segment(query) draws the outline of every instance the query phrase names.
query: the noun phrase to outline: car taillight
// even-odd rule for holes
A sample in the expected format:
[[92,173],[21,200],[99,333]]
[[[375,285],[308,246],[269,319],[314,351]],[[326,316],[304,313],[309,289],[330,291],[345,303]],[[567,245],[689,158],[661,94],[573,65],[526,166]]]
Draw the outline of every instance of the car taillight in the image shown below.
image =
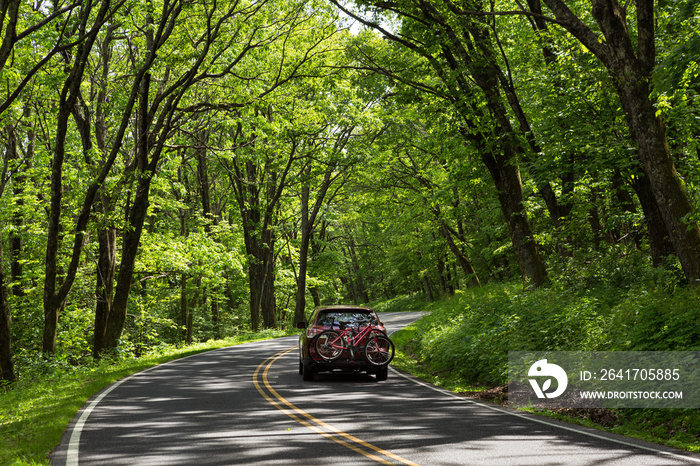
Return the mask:
[[309,328],[307,331],[307,336],[308,338],[312,338],[314,337],[323,331],[323,329],[313,328]]

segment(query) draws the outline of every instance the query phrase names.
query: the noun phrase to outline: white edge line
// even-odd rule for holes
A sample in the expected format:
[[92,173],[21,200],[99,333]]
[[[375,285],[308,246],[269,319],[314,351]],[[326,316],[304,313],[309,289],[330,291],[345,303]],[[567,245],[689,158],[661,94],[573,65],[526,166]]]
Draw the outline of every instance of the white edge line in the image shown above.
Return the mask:
[[[115,382],[107,387],[95,397],[95,399],[84,409],[75,425],[73,427],[67,449],[66,458],[66,466],[78,466],[79,462],[79,444],[83,428],[88,418],[94,409],[101,401],[105,396],[125,382],[135,377],[154,369],[161,367],[165,365],[182,361],[189,358],[203,354],[227,349],[232,347],[230,346],[206,351],[175,359],[159,364],[150,367],[125,377]],[[233,346],[254,345],[268,340],[262,340]]]
[[66,466],[78,466],[79,450],[79,443],[83,427],[89,416],[98,403],[109,393],[131,377],[130,376],[114,383],[101,392],[84,410],[72,430],[68,447],[66,459]]
[[[550,422],[540,418],[533,414],[529,415],[521,414],[513,412],[484,403],[479,403],[470,399],[458,395],[445,389],[440,388],[421,381],[415,377],[407,375],[397,370],[390,366],[391,371],[396,374],[407,380],[437,392],[451,397],[466,403],[477,405],[491,410],[556,428],[573,432],[595,438],[609,441],[627,446],[674,457],[685,460],[700,463],[700,459],[677,453],[662,450],[602,435],[576,428]],[[393,334],[396,331],[392,331],[389,335]],[[692,451],[687,454],[693,455]]]
[[188,358],[197,354],[155,365],[138,372],[125,377],[115,382],[107,387],[95,397],[83,411],[80,417],[72,429],[66,456],[66,466],[77,466],[79,463],[79,443],[83,428],[88,418],[94,409],[102,400],[106,396],[112,391],[118,387],[123,383],[133,378],[151,370],[162,366],[166,364]]
[[675,457],[679,459],[700,463],[700,459],[654,448],[590,432],[576,428],[550,422],[539,418],[534,415],[527,415],[516,413],[483,403],[479,403],[468,398],[465,398],[447,390],[436,387],[419,380],[414,377],[403,374],[390,366],[392,372],[414,383],[459,400],[466,403],[472,404],[512,416],[546,425],[552,427],[573,432],[591,437],[608,441],[639,449],[646,450],[652,452]]

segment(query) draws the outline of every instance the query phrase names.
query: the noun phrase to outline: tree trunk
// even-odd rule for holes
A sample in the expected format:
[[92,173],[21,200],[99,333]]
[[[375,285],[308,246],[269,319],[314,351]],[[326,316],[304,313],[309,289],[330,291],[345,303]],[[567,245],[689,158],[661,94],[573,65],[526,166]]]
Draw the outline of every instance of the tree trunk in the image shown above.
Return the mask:
[[[334,165],[330,165],[326,171],[317,193],[316,199],[312,208],[309,207],[310,196],[309,179],[312,165],[308,164],[301,175],[307,179],[302,185],[301,198],[301,242],[299,250],[299,271],[297,279],[297,289],[295,307],[294,323],[300,322],[305,320],[306,295],[306,277],[308,266],[308,260],[310,243],[311,237],[315,228],[317,218],[328,192],[329,187],[338,178],[332,175],[336,168]],[[348,135],[342,141],[346,141],[351,131],[347,131],[342,134]],[[342,149],[345,143],[341,141],[339,148]]]
[[312,226],[309,220],[309,187],[306,183],[302,185],[301,198],[301,241],[299,249],[299,269],[297,279],[297,285],[294,316],[294,324],[302,321],[306,321],[305,311],[306,305],[306,279],[310,239]]
[[427,274],[423,274],[422,279],[422,283],[424,291],[429,302],[434,302],[434,297],[430,280]]
[[193,296],[189,303],[186,307],[186,344],[193,344],[194,317],[195,311],[198,307],[198,303],[200,299],[201,285],[201,276],[198,276],[195,286],[195,291]]
[[[689,223],[684,220],[694,212],[680,179],[677,173],[666,142],[665,131],[661,122],[656,116],[654,106],[648,98],[649,93],[648,85],[645,81],[634,86],[625,86],[622,101],[632,134],[638,146],[638,153],[648,179],[652,194],[666,226],[666,230],[689,283],[696,285],[700,284],[700,230],[695,222]],[[642,91],[634,87],[647,89]],[[642,98],[645,91],[647,98]]]
[[12,359],[11,340],[10,325],[11,327],[11,317],[10,312],[7,306],[7,296],[5,278],[0,261],[0,380],[11,382],[16,381],[16,376]]
[[497,160],[489,153],[482,153],[482,159],[491,173],[497,189],[501,209],[506,219],[515,255],[521,270],[522,277],[525,288],[542,286],[547,280],[547,275],[544,263],[540,257],[524,206],[524,199],[520,177],[517,167],[512,164],[513,157],[506,157],[502,160]]
[[153,160],[149,164],[148,121],[148,99],[150,84],[150,74],[146,73],[141,84],[139,120],[139,138],[137,142],[136,168],[137,178],[137,186],[133,203],[130,208],[123,238],[121,261],[117,278],[112,305],[107,321],[107,327],[105,331],[104,348],[117,348],[119,343],[126,318],[128,301],[136,258],[143,228],[148,211],[150,186],[158,163],[158,154],[153,154]]
[[[115,276],[117,264],[117,230],[110,222],[97,226],[98,250],[98,260],[96,274],[96,295],[93,352],[93,357],[99,358],[104,348],[104,340],[108,316],[111,310]],[[108,93],[107,86],[109,78],[111,51],[111,43],[116,26],[110,25],[105,36],[100,54],[102,60],[101,86],[97,95],[94,126],[96,143],[101,153],[108,154],[107,137],[109,130],[107,123],[106,110]],[[102,219],[108,219],[114,208],[113,201],[110,195],[101,187],[97,195],[94,210]],[[89,112],[87,107],[83,113],[85,122],[89,125]],[[89,131],[87,131],[87,141],[90,141]],[[86,147],[86,154],[89,154],[90,147]],[[73,114],[79,113],[76,108]],[[80,122],[80,117],[75,120]]]
[[[234,159],[234,170],[229,172],[232,178],[233,186],[241,214],[246,250],[248,256],[251,326],[254,332],[259,329],[261,318],[264,328],[273,328],[277,323],[275,289],[275,235],[273,230],[278,203],[286,184],[286,178],[294,158],[296,147],[294,143],[284,169],[278,170],[272,167],[272,159],[267,157],[262,167],[250,160],[241,165]],[[243,132],[239,125],[239,133]],[[251,148],[256,146],[251,142]],[[253,135],[251,141],[256,140]]]
[[[45,260],[45,275],[43,301],[44,317],[44,324],[42,344],[42,350],[44,354],[56,354],[56,338],[59,310],[62,306],[65,296],[56,294],[58,273],[58,257],[63,187],[62,183],[63,167],[65,152],[65,142],[68,125],[68,120],[71,109],[67,107],[66,100],[62,100],[57,120],[57,133],[51,175],[51,196],[48,223],[47,240]],[[72,277],[66,277],[69,281]]]
[[[467,139],[477,144],[483,160],[489,171],[496,187],[502,211],[507,222],[515,254],[520,266],[524,287],[538,287],[547,282],[546,268],[539,253],[524,205],[524,198],[519,168],[517,164],[517,153],[525,151],[518,141],[518,136],[512,126],[509,113],[506,109],[501,89],[503,88],[499,77],[504,75],[498,62],[494,57],[489,33],[483,24],[470,20],[460,23],[466,44],[461,41],[457,34],[436,9],[426,2],[421,5],[429,18],[444,27],[450,42],[443,49],[445,59],[453,71],[463,73],[462,68],[467,68],[476,84],[483,93],[486,106],[490,115],[492,130],[498,137],[496,141],[481,133],[468,135]],[[467,122],[473,122],[475,114],[484,114],[481,110],[462,102],[456,107]],[[460,88],[468,89],[467,79],[460,74],[457,83]],[[510,93],[512,106],[516,111],[519,107],[513,93]],[[464,95],[458,101],[464,101]],[[508,88],[503,89],[509,94]]]
[[221,339],[222,335],[221,331],[220,314],[220,308],[219,310],[220,304],[218,297],[217,299],[212,299],[211,308],[211,315],[213,335],[214,339]]
[[669,236],[689,282],[696,285],[700,284],[700,230],[695,222],[689,223],[684,220],[694,212],[671,157],[663,123],[656,115],[656,108],[651,97],[652,70],[655,64],[654,39],[654,9],[652,0],[637,0],[638,12],[639,58],[635,57],[631,47],[626,46],[629,40],[621,18],[616,16],[617,11],[599,0],[594,3],[593,14],[606,35],[618,46],[611,54],[610,68],[615,77],[619,96],[630,128],[631,135],[637,144],[639,158],[649,179],[651,189],[666,226]]
[[643,173],[635,179],[632,186],[636,193],[643,211],[646,225],[652,262],[655,267],[663,265],[665,259],[673,253],[674,249],[669,237],[663,217],[654,197],[649,182],[648,177]]
[[506,219],[516,257],[520,266],[524,287],[539,287],[547,281],[546,269],[539,253],[524,205],[524,197],[519,168],[517,164],[517,153],[521,149],[517,141],[517,136],[511,125],[501,94],[497,76],[502,75],[499,65],[493,56],[488,39],[489,34],[482,28],[474,24],[469,30],[473,35],[475,43],[483,55],[470,62],[470,70],[477,84],[484,94],[487,106],[492,116],[496,134],[500,135],[499,141],[495,143],[494,149],[490,150],[486,147],[488,141],[482,140],[481,156],[491,175],[497,190],[501,209]]
[[[26,180],[26,176],[22,173],[22,170],[18,170],[13,176],[12,183],[13,194],[15,199],[15,210],[12,215],[12,223],[14,227],[9,233],[10,261],[10,280],[12,284],[12,294],[19,297],[24,296],[24,292],[21,281],[22,277],[22,264],[20,260],[22,245],[22,238],[20,233],[23,225],[23,216],[20,210],[24,204],[22,197]],[[7,130],[7,140],[8,138],[6,157],[8,161],[12,161],[17,164],[19,160],[16,133],[14,126],[8,125]],[[27,158],[29,162],[32,158],[34,139],[33,129],[28,133],[29,145]]]
[[351,262],[351,268],[352,274],[351,281],[354,285],[353,290],[354,299],[360,303],[364,304],[369,302],[369,296],[365,287],[359,262],[356,251],[355,241],[350,230],[348,228],[348,250],[350,254]]
[[[263,225],[263,220],[258,203],[257,192],[254,182],[249,182],[247,187],[240,182],[239,186],[245,198],[239,199],[243,221],[243,228],[246,250],[248,258],[248,271],[250,298],[250,309],[251,327],[253,331],[258,331],[262,320],[265,327],[274,326],[275,316],[275,310],[267,307],[275,304],[270,294],[274,295],[274,244],[272,232]],[[247,169],[247,180],[252,181],[256,180],[257,167],[249,163]]]
[[465,274],[467,281],[470,285],[477,286],[481,285],[480,281],[467,256],[466,256],[455,242],[449,229],[445,223],[441,221],[440,229],[440,233],[446,241],[450,250],[454,255]]
[[112,305],[112,300],[114,284],[114,276],[116,271],[117,251],[117,238],[116,231],[113,227],[107,226],[99,229],[97,233],[99,250],[98,255],[96,287],[96,297],[93,352],[93,357],[98,357],[105,347],[104,341],[108,318]]
[[155,173],[147,172],[140,175],[138,185],[128,220],[128,225],[124,234],[121,261],[114,294],[113,303],[107,321],[107,327],[105,333],[104,348],[114,348],[118,347],[126,318],[128,301],[136,258],[149,203],[149,192],[152,177]]
[[321,301],[320,292],[317,286],[313,286],[309,287],[309,289],[310,294],[311,293],[314,304],[314,308],[315,307],[321,306]]
[[263,328],[275,328],[276,322],[274,275],[274,253],[273,255],[274,242],[266,241],[258,242],[257,239],[251,238],[251,247],[246,249],[250,257],[248,266],[249,272],[250,306],[251,316],[251,325],[254,331],[258,331],[262,319]]
[[[76,222],[75,237],[70,264],[60,287],[57,292],[58,256],[63,187],[62,182],[63,168],[66,152],[66,139],[68,131],[68,121],[77,101],[86,65],[97,34],[93,34],[76,47],[72,66],[61,91],[56,126],[56,133],[51,170],[51,196],[48,223],[45,269],[45,280],[43,293],[44,325],[42,348],[43,354],[56,354],[56,336],[59,312],[72,286],[76,274],[85,233],[93,200],[99,184],[92,184],[86,194],[82,210]],[[80,9],[80,24],[78,29],[84,34],[89,28],[89,22],[91,15],[91,3]],[[102,24],[110,7],[110,0],[103,0],[95,19],[94,26]]]
[[440,283],[440,287],[441,295],[446,296],[444,295],[453,294],[448,292],[449,283],[449,279],[446,273],[445,261],[441,258],[437,258],[437,266]]
[[[162,136],[149,163],[150,144],[149,139],[150,134],[149,129],[153,115],[149,116],[150,69],[156,57],[157,50],[170,36],[176,23],[173,19],[177,17],[182,9],[178,3],[160,18],[158,28],[154,27],[152,14],[147,14],[147,22],[150,27],[146,28],[146,53],[134,77],[128,102],[123,110],[120,126],[112,143],[109,157],[101,169],[99,177],[89,188],[96,193],[104,181],[121,149],[121,143],[127,128],[132,123],[132,110],[139,100],[139,114],[137,120],[136,160],[126,170],[136,172],[137,186],[133,207],[127,208],[125,214],[127,225],[123,238],[121,261],[111,307],[105,320],[106,325],[100,349],[105,350],[117,347],[123,330],[134,267],[142,230],[148,209],[150,184],[158,166],[163,143]],[[107,97],[100,95],[97,102],[98,108],[96,115],[98,122],[96,129],[98,144],[105,146],[107,127],[104,120],[103,106]],[[177,106],[177,99],[173,97],[166,103],[160,101],[154,108],[163,108],[161,116],[169,116],[159,120],[157,126],[164,131],[163,126],[169,127],[173,111]],[[114,29],[109,27],[104,44],[103,55],[109,56],[109,40]],[[103,80],[109,76],[107,60],[103,64]],[[186,88],[191,82],[180,84],[181,88]],[[127,207],[131,196],[131,192],[127,192]],[[158,37],[153,37],[156,30]]]
[[187,340],[187,331],[188,313],[187,290],[187,275],[183,272],[180,277],[180,324],[182,331],[182,340],[185,341]]
[[271,257],[268,263],[268,270],[265,279],[266,279],[263,290],[263,297],[261,304],[263,323],[264,328],[277,328],[276,298],[275,289],[274,264],[274,259]]
[[208,141],[209,134],[209,130],[202,130],[199,135],[199,145],[195,151],[197,162],[197,175],[200,188],[200,194],[203,216],[206,220],[204,227],[207,233],[211,232],[210,222],[216,224],[217,218],[212,214],[210,196],[210,183],[208,171],[208,165],[206,145]]

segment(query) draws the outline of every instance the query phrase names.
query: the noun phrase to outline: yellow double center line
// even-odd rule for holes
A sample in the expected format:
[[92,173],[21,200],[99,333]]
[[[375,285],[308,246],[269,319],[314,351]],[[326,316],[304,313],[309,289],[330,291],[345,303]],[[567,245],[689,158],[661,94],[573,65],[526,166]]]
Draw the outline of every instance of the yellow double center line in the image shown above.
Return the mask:
[[[273,363],[286,354],[296,349],[296,345],[274,355],[261,363],[256,369],[253,375],[253,383],[260,394],[272,405],[296,421],[323,436],[371,459],[380,463],[390,465],[398,463],[415,466],[420,466],[415,463],[371,444],[338,429],[316,418],[297,407],[280,395],[270,384],[268,380],[268,373]],[[389,461],[379,455],[390,458],[396,462]],[[261,386],[260,379],[263,381]]]

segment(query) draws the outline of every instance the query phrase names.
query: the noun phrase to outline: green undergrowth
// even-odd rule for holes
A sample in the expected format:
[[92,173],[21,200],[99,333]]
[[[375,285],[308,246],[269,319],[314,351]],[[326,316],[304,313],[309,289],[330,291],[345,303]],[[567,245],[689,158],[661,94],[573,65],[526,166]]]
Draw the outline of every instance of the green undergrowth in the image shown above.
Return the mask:
[[394,358],[391,363],[392,366],[398,369],[409,373],[436,386],[458,393],[467,392],[475,392],[490,389],[490,385],[476,383],[468,381],[453,371],[447,370],[433,370],[429,365],[422,362],[417,354],[413,351],[412,340],[414,340],[418,331],[415,325],[411,325],[392,334],[390,339],[394,342],[396,350]]
[[245,334],[222,340],[215,340],[179,348],[165,347],[142,357],[98,362],[76,367],[60,364],[50,361],[38,361],[26,369],[19,381],[10,386],[0,386],[0,465],[30,465],[49,464],[48,455],[59,443],[64,430],[87,400],[104,388],[120,379],[153,366],[190,355],[243,343],[290,335],[290,331],[267,330],[262,332]]
[[415,295],[403,295],[391,299],[378,302],[370,303],[369,306],[373,308],[376,312],[382,313],[391,312],[407,312],[424,310],[428,302],[422,294]]
[[[456,392],[465,392],[482,399],[497,401],[503,400],[507,381],[507,356],[509,351],[665,351],[700,350],[700,296],[697,290],[683,284],[675,270],[653,269],[632,258],[629,263],[592,264],[583,271],[562,270],[546,287],[524,292],[520,283],[489,285],[461,292],[452,297],[424,307],[431,313],[391,337],[398,348],[393,365],[431,383]],[[621,409],[617,410],[577,410],[539,413],[700,453],[700,410],[662,409]]]

